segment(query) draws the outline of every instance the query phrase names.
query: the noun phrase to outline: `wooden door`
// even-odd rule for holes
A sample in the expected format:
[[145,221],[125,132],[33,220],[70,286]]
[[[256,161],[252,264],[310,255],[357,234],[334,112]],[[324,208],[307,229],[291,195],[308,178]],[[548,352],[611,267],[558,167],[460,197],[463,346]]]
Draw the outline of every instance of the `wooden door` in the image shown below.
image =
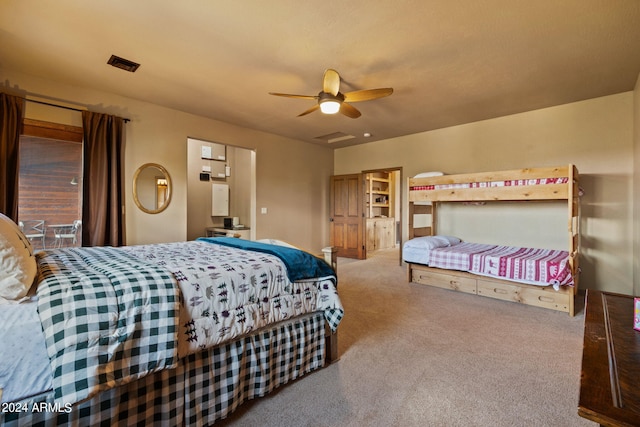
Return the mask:
[[366,258],[364,239],[364,232],[363,197],[364,191],[362,174],[352,174],[348,175],[331,176],[330,191],[330,223],[331,245],[339,250],[337,255],[343,257],[362,259]]

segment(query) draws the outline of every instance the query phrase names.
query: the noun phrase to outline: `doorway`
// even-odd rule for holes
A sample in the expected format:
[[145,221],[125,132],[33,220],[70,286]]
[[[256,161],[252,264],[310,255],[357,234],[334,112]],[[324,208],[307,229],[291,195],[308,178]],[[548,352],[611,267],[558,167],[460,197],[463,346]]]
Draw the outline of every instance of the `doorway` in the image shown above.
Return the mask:
[[[18,223],[37,250],[53,247],[58,240],[59,235],[58,230],[72,227],[74,221],[80,221],[82,216],[82,170],[83,134],[82,128],[73,126],[28,119],[24,119],[23,133],[20,137],[19,151],[18,192]],[[79,245],[81,239],[75,239],[74,244]]]
[[364,259],[379,250],[398,250],[398,257],[401,264],[402,224],[402,189],[401,184],[403,179],[401,167],[367,170],[357,174],[331,176],[330,227],[331,245],[338,249],[338,256],[349,258]]
[[391,251],[398,251],[401,244],[402,196],[401,186],[402,178],[402,167],[368,170],[362,172],[365,184],[364,188],[365,210],[365,245],[367,257],[373,256],[380,251],[387,253]]
[[[187,137],[187,239],[192,240],[196,238],[211,235],[221,230],[226,233],[224,219],[227,218],[238,223],[233,229],[244,238],[254,240],[256,235],[256,150]],[[213,190],[220,190],[223,197],[214,199],[214,193],[221,194]]]

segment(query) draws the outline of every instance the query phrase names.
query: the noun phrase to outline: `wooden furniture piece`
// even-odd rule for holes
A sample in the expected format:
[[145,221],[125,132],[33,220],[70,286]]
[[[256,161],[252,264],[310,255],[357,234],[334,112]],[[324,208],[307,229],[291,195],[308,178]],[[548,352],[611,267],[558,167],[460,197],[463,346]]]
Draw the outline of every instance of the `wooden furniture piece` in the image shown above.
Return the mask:
[[395,247],[395,218],[366,218],[366,246],[368,251],[372,251],[382,249],[386,249]]
[[322,249],[322,258],[333,268],[337,275],[337,257],[338,249],[334,247],[329,246]]
[[236,237],[246,239],[250,239],[250,228],[248,227],[229,228],[217,227],[208,227],[205,229],[206,237]]
[[[338,333],[333,331],[329,328],[325,328],[325,334],[326,360],[328,364],[337,362],[339,358],[338,349]],[[337,260],[338,249],[330,246],[322,249],[322,257],[334,270],[337,276],[338,269]]]
[[384,217],[388,217],[392,216],[391,207],[391,200],[393,197],[391,174],[384,172],[372,172],[366,174],[366,188],[367,218]]
[[[408,263],[408,281],[435,286],[531,305],[562,311],[574,315],[574,300],[578,289],[579,207],[578,170],[573,164],[567,166],[539,168],[532,168],[494,172],[434,176],[419,178],[409,178],[409,238],[436,235],[438,206],[442,203],[451,202],[532,201],[557,201],[567,205],[567,230],[569,259],[570,267],[575,285],[571,287],[562,287],[558,292],[551,286],[540,286],[523,284],[452,270],[446,270],[428,267],[420,264]],[[428,214],[427,226],[416,227],[414,215]],[[561,182],[550,184],[537,184],[538,180],[544,180],[550,178]],[[518,182],[518,185],[508,185],[492,186],[495,182]]]
[[365,225],[365,243],[367,251],[372,251],[380,249],[386,249],[395,247],[396,238],[395,234],[395,221],[393,209],[394,191],[393,192],[394,184],[392,174],[387,172],[370,172],[365,175],[366,187],[365,193],[366,207],[365,214],[366,218]]
[[633,329],[633,297],[617,294],[591,290],[587,290],[585,313],[584,340],[578,415],[605,426],[640,426],[640,389],[638,381],[640,377],[640,332]]

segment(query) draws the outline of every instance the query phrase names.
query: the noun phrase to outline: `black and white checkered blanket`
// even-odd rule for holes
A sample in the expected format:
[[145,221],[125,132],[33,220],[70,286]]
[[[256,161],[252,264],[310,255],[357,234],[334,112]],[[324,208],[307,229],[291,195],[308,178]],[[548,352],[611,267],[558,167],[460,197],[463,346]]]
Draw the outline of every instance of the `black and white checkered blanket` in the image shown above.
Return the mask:
[[48,354],[52,364],[53,384],[56,402],[62,404],[71,404],[88,399],[103,390],[128,383],[158,370],[175,367],[177,363],[177,346],[179,311],[179,290],[172,275],[164,269],[141,261],[115,248],[73,248],[43,253],[39,258],[38,308],[45,336]]
[[70,248],[38,253],[39,272],[38,307],[52,369],[56,404],[73,404],[86,400],[101,391],[125,384],[159,370],[176,367],[179,360],[191,354],[235,339],[275,323],[321,310],[331,329],[335,330],[344,314],[335,286],[335,276],[330,276],[290,282],[286,273],[286,267],[277,256],[202,242],[177,242],[173,243],[122,247]]

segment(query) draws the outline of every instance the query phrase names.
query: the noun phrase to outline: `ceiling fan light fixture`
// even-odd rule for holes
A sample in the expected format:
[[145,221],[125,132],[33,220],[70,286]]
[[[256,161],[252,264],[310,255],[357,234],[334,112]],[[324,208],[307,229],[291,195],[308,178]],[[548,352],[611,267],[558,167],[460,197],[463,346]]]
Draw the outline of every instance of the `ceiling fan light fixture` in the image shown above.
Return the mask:
[[335,114],[339,112],[341,103],[335,100],[326,100],[320,102],[320,109],[322,113],[327,114]]
[[342,94],[334,95],[324,92],[319,93],[318,101],[321,112],[325,114],[337,114],[340,110],[341,104],[344,98]]
[[317,96],[291,94],[272,92],[268,94],[279,96],[302,99],[313,99],[318,102],[297,116],[299,117],[304,116],[313,112],[319,110],[324,114],[335,114],[339,112],[350,118],[355,119],[361,116],[361,112],[350,104],[354,102],[367,101],[391,95],[394,92],[392,88],[367,89],[348,92],[344,94],[340,92],[340,77],[336,70],[330,69],[326,69],[323,78],[323,90],[319,92]]

